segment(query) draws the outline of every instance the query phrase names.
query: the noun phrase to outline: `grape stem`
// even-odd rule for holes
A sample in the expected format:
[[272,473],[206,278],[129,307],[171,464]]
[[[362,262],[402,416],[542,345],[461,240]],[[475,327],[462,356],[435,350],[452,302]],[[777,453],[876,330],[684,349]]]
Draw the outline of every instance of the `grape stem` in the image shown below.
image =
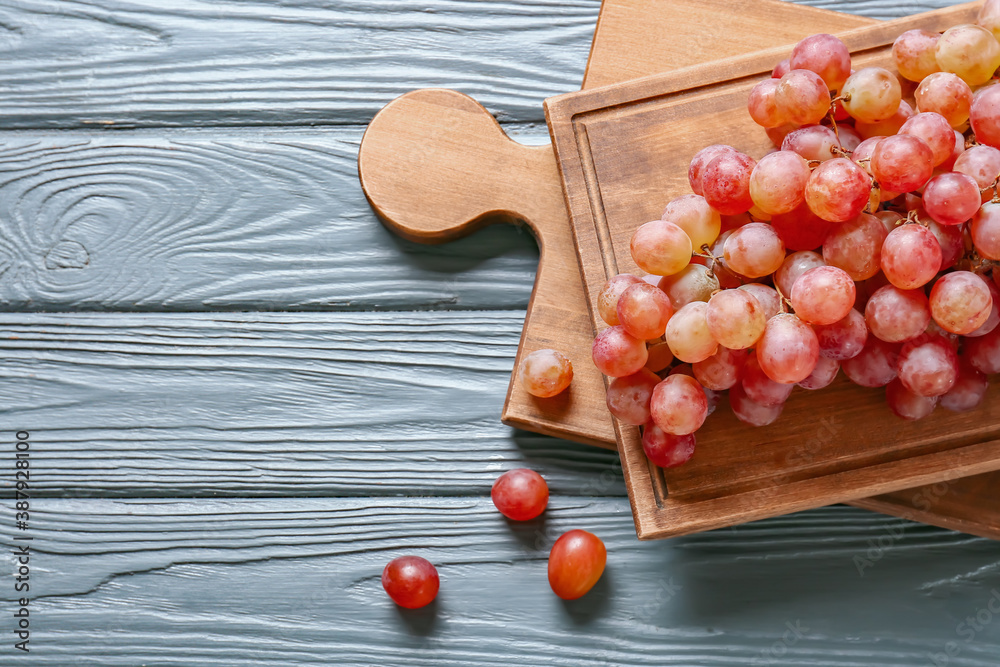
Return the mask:
[[779,296],[780,312],[784,314],[794,310],[790,301],[784,294],[776,282],[775,281],[774,288]]

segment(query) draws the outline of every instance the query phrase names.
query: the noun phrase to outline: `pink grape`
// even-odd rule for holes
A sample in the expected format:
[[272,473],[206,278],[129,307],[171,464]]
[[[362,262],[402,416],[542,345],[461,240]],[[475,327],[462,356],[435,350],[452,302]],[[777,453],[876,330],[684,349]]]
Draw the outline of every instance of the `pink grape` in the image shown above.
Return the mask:
[[943,271],[955,265],[965,252],[965,243],[963,227],[951,225],[941,225],[930,219],[928,227],[937,240],[942,252],[942,259],[939,271]]
[[959,172],[948,172],[933,177],[926,184],[923,195],[923,204],[928,215],[941,225],[958,225],[970,220],[978,210],[981,204],[981,197],[978,185],[972,177]]
[[906,100],[901,100],[895,112],[887,118],[878,121],[870,122],[856,121],[855,126],[856,130],[862,138],[867,139],[879,136],[891,136],[897,133],[905,123],[908,120],[917,113]]
[[897,69],[902,76],[910,81],[919,82],[931,74],[940,71],[935,55],[935,49],[940,33],[918,29],[914,29],[902,33],[895,41],[892,48],[892,56]]
[[938,401],[937,397],[927,397],[916,394],[907,389],[898,378],[891,381],[886,387],[886,401],[891,411],[899,417],[911,421],[919,420],[931,414],[936,406]]
[[673,310],[669,297],[658,287],[645,282],[641,282],[626,288],[619,298],[617,308],[618,319],[625,330],[634,337],[645,340],[655,339],[663,335],[668,321],[673,314]]
[[722,259],[704,260],[698,257],[693,258],[692,261],[706,261],[712,264],[714,273],[723,289],[731,289],[751,280],[747,277],[742,275],[729,266],[724,256],[725,245],[729,238],[739,229],[753,223],[749,223],[722,233],[716,243],[712,245],[711,253],[713,257]]
[[845,318],[832,324],[813,326],[817,337],[821,356],[839,361],[843,361],[857,356],[863,349],[867,340],[869,331],[865,318],[858,310],[852,309]]
[[791,294],[791,302],[797,316],[803,321],[811,324],[828,325],[845,318],[854,305],[856,296],[856,287],[850,276],[844,270],[831,266],[822,266],[810,269],[804,273],[795,281]]
[[904,290],[890,284],[877,290],[870,298],[865,308],[865,319],[871,333],[882,340],[895,343],[905,341],[919,335],[925,331],[931,320],[928,300],[923,291],[918,289]]
[[783,404],[788,398],[794,388],[794,384],[777,382],[768,377],[761,368],[755,352],[751,352],[745,361],[740,382],[741,387],[749,399],[764,407],[773,407]]
[[921,139],[931,148],[933,165],[937,166],[941,164],[951,156],[955,147],[955,132],[943,116],[934,112],[921,112],[908,119],[900,128],[899,133],[912,135]]
[[562,392],[571,384],[573,377],[573,369],[571,361],[561,352],[551,349],[540,349],[527,354],[520,362],[518,372],[523,388],[531,395],[542,398],[549,398]]
[[660,219],[672,222],[685,231],[691,240],[693,248],[699,249],[704,245],[711,245],[718,237],[721,230],[721,217],[719,213],[710,207],[704,197],[693,194],[680,196],[668,203]]
[[977,140],[980,144],[984,144],[1000,149],[1000,87],[995,85],[987,88],[976,95],[972,103],[969,118]]
[[955,412],[967,412],[975,409],[982,403],[989,386],[987,376],[983,373],[967,363],[960,364],[958,377],[953,388],[940,397],[940,405],[946,409]]
[[970,228],[972,240],[977,252],[983,257],[990,260],[1000,260],[1000,203],[989,202],[983,205],[973,218]]
[[498,477],[491,489],[491,498],[495,506],[504,516],[516,521],[527,521],[538,517],[546,508],[549,497],[549,489],[543,477],[533,470],[522,468],[508,471]]
[[798,125],[790,123],[787,123],[774,128],[765,128],[764,131],[774,146],[780,148],[782,145],[786,137],[792,132],[799,129]]
[[850,359],[843,361],[841,367],[847,377],[857,385],[865,387],[883,387],[897,377],[896,367],[901,344],[885,342],[874,336],[869,336],[864,348],[859,354]]
[[885,228],[879,219],[867,213],[863,213],[852,220],[847,221],[833,228],[826,238],[822,248],[822,255],[827,264],[843,269],[856,281],[866,280],[879,272],[882,246],[887,235]]
[[779,313],[781,309],[781,300],[776,290],[772,287],[758,283],[747,283],[737,288],[751,294],[757,299],[765,315],[765,321]]
[[751,223],[733,231],[726,241],[724,247],[724,258],[726,265],[738,273],[749,278],[757,278],[772,274],[781,264],[785,255],[785,248],[777,234],[771,226],[765,223]]
[[828,90],[839,90],[851,73],[851,63],[850,54],[845,44],[838,38],[829,34],[814,34],[798,42],[792,51],[789,63],[791,69],[803,69],[812,71],[820,75]]
[[965,335],[968,337],[979,337],[987,334],[993,331],[1000,323],[1000,288],[992,281],[985,281],[990,292],[992,300],[992,305],[990,313],[985,322],[975,330]]
[[714,295],[709,301],[706,313],[706,320],[710,334],[721,346],[734,350],[741,350],[753,346],[763,333],[766,323],[765,313],[761,305],[751,293],[741,290],[723,290]]
[[909,290],[919,288],[931,281],[939,271],[942,261],[942,249],[935,235],[928,229],[918,224],[904,224],[893,229],[886,238],[881,249],[880,265],[888,281],[900,289]]
[[955,74],[944,72],[939,72],[930,75],[923,79],[915,92],[915,98],[918,110],[922,112],[937,112],[946,118],[953,128],[959,128],[969,119],[973,95],[971,87]]
[[808,377],[815,368],[820,353],[816,335],[810,326],[794,315],[785,313],[769,319],[764,333],[756,347],[757,359],[764,373],[776,382],[787,383],[796,383]]
[[873,277],[863,281],[856,281],[856,285],[858,290],[858,296],[856,302],[856,308],[862,312],[871,296],[880,288],[890,284],[882,272],[877,272]]
[[897,192],[907,192],[921,188],[931,178],[933,171],[932,150],[922,139],[909,135],[901,134],[883,138],[876,146],[873,152],[870,165],[872,173],[881,187]]
[[938,279],[931,290],[929,300],[932,317],[937,324],[950,333],[964,335],[976,330],[988,319],[992,305],[992,297],[984,280],[974,273],[967,271],[953,271]]
[[845,151],[849,153],[853,152],[863,139],[857,131],[849,125],[838,126],[838,132],[841,146]]
[[956,130],[952,130],[955,138],[955,144],[951,155],[942,163],[937,167],[942,171],[950,171],[954,170],[954,165],[957,160],[965,151],[965,136]]
[[874,122],[888,118],[894,114],[898,108],[902,95],[901,87],[898,80],[894,74],[881,67],[867,67],[852,73],[841,89],[845,107],[852,117],[863,122]]
[[701,181],[704,197],[711,207],[723,215],[734,215],[748,211],[753,203],[749,189],[750,176],[756,163],[746,154],[735,152],[721,152],[704,167]]
[[1000,0],[986,0],[981,8],[976,21],[977,25],[981,26],[992,32],[995,38],[1000,39]]
[[880,210],[874,214],[883,224],[890,235],[905,219],[901,214],[895,211],[887,210]]
[[617,307],[620,295],[629,287],[643,281],[639,278],[630,274],[618,274],[607,281],[598,296],[597,303],[599,314],[603,321],[613,326],[620,324],[617,312]]
[[782,151],[793,151],[807,160],[827,161],[835,157],[835,150],[839,145],[837,138],[832,129],[821,125],[813,125],[791,131],[785,136],[780,146]]
[[612,326],[601,332],[595,339],[592,349],[592,358],[599,371],[605,375],[613,377],[620,377],[630,375],[637,372],[644,367],[648,357],[645,342],[628,334],[622,326]]
[[674,275],[661,277],[657,286],[666,293],[674,309],[676,310],[693,301],[708,301],[712,294],[720,288],[719,278],[704,265],[693,263]]
[[840,362],[821,355],[818,360],[815,369],[811,375],[798,383],[797,385],[809,390],[816,390],[824,388],[828,386],[834,381],[838,374],[840,369]]
[[988,375],[1000,373],[1000,326],[986,335],[965,340],[963,351],[964,358],[976,369]]
[[977,145],[966,150],[957,158],[953,167],[954,171],[969,175],[975,180],[981,192],[981,202],[985,203],[991,200],[994,194],[991,188],[1000,176],[1000,150],[991,146]]
[[751,197],[758,208],[771,215],[791,212],[804,201],[804,190],[810,176],[810,170],[806,160],[793,151],[779,151],[765,156],[759,161],[752,171],[749,185]]
[[772,217],[771,225],[787,249],[795,251],[812,250],[821,246],[827,235],[837,223],[819,218],[804,202],[788,214],[776,214]]
[[749,353],[745,350],[734,350],[720,346],[715,354],[702,361],[692,364],[692,370],[696,379],[705,387],[714,391],[721,391],[728,390],[740,380],[745,362]]
[[742,422],[759,427],[768,425],[779,419],[785,403],[780,403],[774,406],[764,406],[750,399],[740,385],[736,385],[729,391],[729,398],[730,406],[735,416]]
[[690,237],[678,226],[668,221],[659,220],[642,224],[631,237],[630,248],[633,259],[640,268],[648,273],[663,276],[672,275],[679,272],[689,264],[693,248]]
[[685,435],[693,433],[702,425],[707,415],[707,400],[699,382],[689,376],[679,374],[671,375],[656,385],[652,394],[650,408],[653,422],[666,432],[675,435]]
[[682,435],[673,435],[658,427],[654,422],[650,421],[643,427],[642,440],[643,450],[647,457],[653,464],[663,468],[673,468],[687,462],[693,456],[696,446],[696,439],[694,434]]
[[790,63],[790,59],[783,59],[773,68],[772,73],[772,78],[779,79],[786,73],[792,69]]
[[700,301],[688,303],[677,311],[668,323],[665,334],[665,339],[676,358],[687,363],[694,363],[707,358],[716,352],[718,344],[710,332],[706,319],[708,304]]
[[903,345],[897,363],[898,378],[909,391],[921,396],[937,397],[949,391],[958,379],[959,363],[958,355],[948,342],[939,336],[925,335]]
[[872,153],[879,142],[886,137],[882,135],[871,136],[863,140],[855,149],[852,155],[852,159],[868,173],[871,174],[871,166],[870,164]]
[[831,105],[830,89],[819,75],[806,69],[792,69],[780,78],[774,93],[774,101],[778,113],[790,122],[800,125],[818,124],[827,114]]
[[1000,65],[1000,44],[990,31],[976,25],[965,24],[952,27],[945,31],[939,39],[935,48],[935,58],[941,70],[956,74],[971,86],[978,86],[987,83]]
[[773,128],[778,127],[788,122],[784,110],[778,107],[775,94],[779,83],[778,79],[770,78],[760,82],[752,88],[748,98],[748,110],[751,117],[757,124],[765,128]]
[[725,153],[736,153],[737,150],[728,145],[716,144],[704,148],[698,151],[692,159],[690,164],[688,173],[689,183],[693,192],[699,195],[703,195],[702,180],[702,176],[706,165],[713,159],[719,155]]
[[835,158],[821,164],[812,171],[805,189],[805,199],[810,209],[819,217],[834,222],[844,222],[860,215],[868,203],[872,186],[871,177],[859,166],[848,158]]
[[650,401],[654,387],[660,382],[659,375],[644,368],[631,375],[615,378],[609,383],[606,395],[606,402],[611,413],[621,421],[627,424],[639,426],[645,424],[650,418]]
[[781,265],[773,275],[773,281],[775,285],[785,295],[790,297],[795,281],[808,270],[827,265],[820,254],[812,251],[799,251],[788,254]]

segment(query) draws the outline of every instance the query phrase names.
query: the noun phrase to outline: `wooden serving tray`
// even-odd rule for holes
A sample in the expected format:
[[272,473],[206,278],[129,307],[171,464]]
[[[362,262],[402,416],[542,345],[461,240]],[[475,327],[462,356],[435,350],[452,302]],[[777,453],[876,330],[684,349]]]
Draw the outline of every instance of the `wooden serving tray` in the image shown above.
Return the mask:
[[[665,471],[650,465],[643,453],[638,428],[614,423],[639,538],[661,538],[709,529],[804,509],[1000,469],[1000,422],[997,417],[1000,386],[993,385],[981,409],[964,415],[941,411],[914,424],[893,418],[884,405],[882,390],[862,389],[842,379],[821,392],[799,392],[788,401],[781,419],[770,427],[752,428],[738,421],[723,404],[698,433],[699,447],[690,463]],[[589,301],[592,306],[605,280],[616,273],[637,270],[629,254],[629,240],[637,225],[658,217],[666,201],[689,192],[686,167],[699,147],[726,142],[752,155],[763,155],[770,145],[765,133],[752,122],[744,107],[748,92],[788,51],[783,48],[546,100],[546,115],[558,160]],[[939,30],[974,21],[979,4],[969,4],[851,31],[840,35],[851,50],[854,66],[891,65],[890,49],[894,38],[907,29]],[[592,307],[594,329],[606,327]]]
[[[359,173],[367,196],[388,227],[419,242],[445,242],[489,222],[526,220],[539,240],[542,252],[532,300],[525,322],[519,353],[552,346],[568,351],[576,362],[576,378],[568,396],[540,401],[524,393],[513,378],[503,414],[505,424],[605,447],[615,447],[615,433],[605,406],[603,380],[588,359],[593,330],[582,288],[559,176],[551,146],[527,147],[509,141],[485,110],[469,98],[452,91],[414,91],[393,102],[376,117],[361,146]],[[672,0],[669,12],[642,0],[604,0],[585,76],[584,87],[616,81],[616,76],[641,76],[730,54],[708,50],[738,43],[748,50],[796,40],[815,31],[836,32],[874,22],[869,19],[769,0],[741,5],[738,22],[729,1]],[[992,490],[1000,485],[1000,473],[987,473],[944,484],[931,485],[855,501],[851,504],[927,523],[1000,539],[1000,518]],[[729,39],[707,42],[701,38],[706,26]],[[465,159],[471,146],[477,151],[477,164]],[[640,41],[643,49],[631,48]]]

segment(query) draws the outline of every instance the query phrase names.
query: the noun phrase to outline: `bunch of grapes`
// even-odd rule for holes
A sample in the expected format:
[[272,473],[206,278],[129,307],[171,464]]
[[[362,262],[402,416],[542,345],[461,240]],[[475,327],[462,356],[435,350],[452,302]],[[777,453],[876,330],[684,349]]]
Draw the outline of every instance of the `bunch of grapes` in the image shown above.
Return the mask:
[[911,29],[898,37],[891,52],[898,74],[877,66],[853,71],[848,47],[831,34],[804,38],[749,95],[748,111],[777,148],[758,161],[728,145],[711,145],[694,155],[688,174],[693,193],[671,200],[660,219],[638,227],[631,240],[631,255],[646,277],[620,274],[605,283],[596,306],[607,325],[593,343],[593,361],[610,380],[607,393],[608,408],[622,422],[643,427],[641,440],[648,459],[663,467],[680,466],[694,454],[696,433],[726,390],[735,417],[756,427],[774,423],[795,386],[818,391],[842,373],[863,387],[884,387],[889,408],[902,419],[918,420],[940,406],[959,413],[977,408],[988,389],[987,375],[1000,372],[1000,272],[993,269],[1000,256],[1000,88],[995,77],[1000,61],[1000,0],[987,0],[975,25],[958,25],[942,33]]

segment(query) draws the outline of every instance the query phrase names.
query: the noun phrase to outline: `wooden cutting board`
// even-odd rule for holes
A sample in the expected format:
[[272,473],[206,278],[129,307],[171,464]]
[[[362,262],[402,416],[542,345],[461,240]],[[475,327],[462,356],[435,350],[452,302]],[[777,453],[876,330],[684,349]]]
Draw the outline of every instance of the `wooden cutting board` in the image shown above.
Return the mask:
[[[615,434],[604,404],[604,382],[588,359],[593,326],[588,315],[552,147],[526,147],[508,140],[485,110],[469,98],[452,91],[414,91],[391,104],[375,118],[362,144],[358,170],[368,198],[387,225],[408,238],[423,242],[445,242],[491,221],[526,221],[539,239],[542,253],[533,296],[525,322],[519,353],[545,347],[574,351],[576,377],[570,394],[544,402],[531,398],[513,380],[503,414],[506,423],[529,430],[613,448]],[[794,41],[813,32],[842,30],[873,23],[868,19],[779,2],[743,2],[735,9],[731,2],[670,2],[671,11],[658,11],[646,0],[607,0],[603,3],[583,87],[651,74],[729,54],[714,49],[737,43],[736,33],[747,49]],[[992,489],[1000,483],[1000,474],[984,474],[943,485],[927,486],[851,502],[870,509],[984,536],[1000,537],[1000,518],[992,500]],[[728,39],[704,40],[704,25]],[[463,158],[470,150],[475,152],[474,169]]]
[[[1000,469],[1000,386],[993,385],[981,409],[961,415],[941,410],[925,420],[908,423],[891,416],[884,404],[882,389],[863,389],[842,378],[823,391],[793,393],[780,420],[769,427],[752,428],[740,423],[723,404],[698,433],[699,446],[690,462],[676,469],[663,470],[649,464],[642,450],[638,428],[614,422],[639,538],[661,538],[720,527],[804,509]],[[752,155],[764,155],[771,145],[764,132],[753,123],[745,108],[748,93],[788,51],[779,49],[549,99],[544,106],[560,170],[589,302],[593,305],[604,282],[615,273],[637,271],[629,253],[629,241],[636,226],[659,216],[665,201],[689,192],[686,169],[696,150],[713,143],[727,143]],[[873,65],[892,67],[891,44],[902,31],[917,28],[936,30],[974,21],[979,4],[969,4],[842,33],[856,68]],[[606,327],[592,307],[594,329]]]

